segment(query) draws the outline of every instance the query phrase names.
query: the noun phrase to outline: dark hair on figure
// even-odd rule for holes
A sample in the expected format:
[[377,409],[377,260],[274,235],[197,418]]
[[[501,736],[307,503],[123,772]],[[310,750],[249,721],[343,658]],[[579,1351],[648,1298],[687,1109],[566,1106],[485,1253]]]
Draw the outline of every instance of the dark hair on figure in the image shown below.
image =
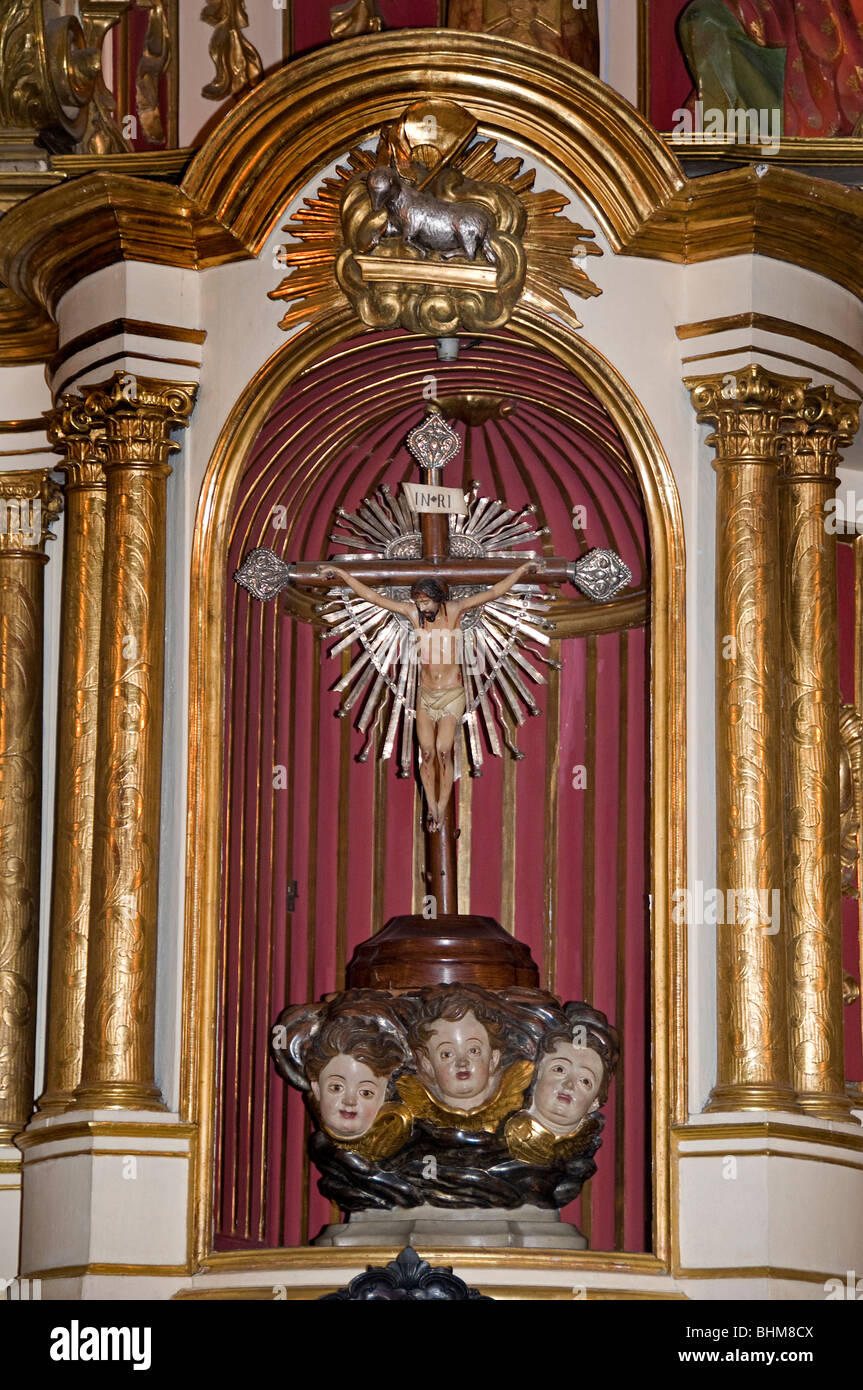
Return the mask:
[[403,1051],[391,1035],[368,1024],[364,1026],[355,1017],[333,1018],[313,1037],[304,1059],[306,1074],[310,1081],[316,1081],[329,1061],[338,1055],[347,1054],[366,1065],[378,1077],[389,1077],[404,1064],[405,1059]]
[[431,577],[424,577],[414,582],[411,588],[411,597],[415,598],[420,595],[426,595],[436,602],[442,603],[448,599],[449,591],[446,584]]

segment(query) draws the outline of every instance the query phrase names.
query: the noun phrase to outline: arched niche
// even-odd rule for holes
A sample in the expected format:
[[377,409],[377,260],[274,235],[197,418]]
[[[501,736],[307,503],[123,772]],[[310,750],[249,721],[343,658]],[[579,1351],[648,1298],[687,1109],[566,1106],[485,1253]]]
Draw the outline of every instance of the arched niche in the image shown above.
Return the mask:
[[[200,1126],[195,1174],[197,1251],[202,1257],[212,1250],[217,1169],[226,1159],[224,1125],[218,1133],[215,1121],[216,1095],[229,1079],[234,1097],[238,1073],[228,1078],[230,1049],[219,1049],[217,1033],[225,1028],[229,1006],[236,1009],[229,1024],[236,1039],[236,1020],[244,1008],[255,1013],[253,1078],[243,1100],[243,1125],[264,1112],[255,1096],[266,1070],[266,1028],[289,992],[296,993],[301,980],[291,970],[276,994],[264,972],[265,952],[254,958],[262,988],[256,1003],[230,1005],[218,989],[236,963],[223,925],[229,916],[226,879],[249,871],[236,861],[232,869],[226,793],[230,782],[228,707],[225,676],[229,651],[225,636],[237,626],[230,613],[238,601],[229,574],[240,545],[260,543],[272,501],[265,501],[265,461],[257,497],[254,484],[244,498],[243,485],[267,451],[267,432],[279,433],[279,402],[301,402],[304,384],[314,382],[317,365],[332,373],[336,362],[361,361],[364,340],[355,321],[345,312],[302,331],[275,354],[251,382],[231,410],[211,460],[199,503],[193,554],[190,713],[190,817],[186,1016],[189,1021],[184,1070],[183,1112]],[[599,353],[574,333],[522,307],[501,340],[506,342],[512,380],[512,362],[533,352],[535,365],[543,361],[549,384],[558,372],[567,383],[556,401],[544,399],[538,371],[521,385],[528,397],[533,449],[543,437],[551,449],[556,430],[571,434],[583,428],[602,435],[606,420],[605,456],[611,465],[617,456],[618,497],[638,495],[647,538],[650,581],[644,662],[649,681],[645,746],[650,748],[649,809],[643,818],[644,889],[652,909],[646,916],[643,942],[644,1004],[649,1016],[650,1114],[646,1124],[652,1160],[643,1167],[653,1214],[652,1240],[639,1242],[626,1238],[630,1250],[652,1251],[654,1259],[667,1260],[670,1244],[669,1174],[670,1124],[684,1117],[684,1017],[685,980],[682,936],[670,919],[670,894],[682,884],[684,819],[683,546],[679,505],[671,472],[648,418],[629,387]],[[318,437],[302,476],[301,412],[286,432],[286,447],[300,447],[294,461],[294,477],[306,491],[297,497],[297,546],[324,552],[327,512],[337,495],[313,492],[339,471],[333,463],[350,440],[342,403]],[[366,936],[368,917],[349,926],[336,873],[333,902],[314,902],[315,922],[306,922],[306,943],[328,912],[328,958],[309,964],[308,950],[302,961],[307,998],[335,986],[354,935]],[[380,385],[375,392],[358,372],[358,389],[369,399],[368,422],[362,430],[379,430],[378,445],[421,414],[420,371],[405,369],[401,386]],[[273,1245],[272,1225],[261,1224],[259,1200],[247,1185],[242,1197],[248,1217],[244,1236],[222,1237],[222,1248]],[[554,972],[549,972],[545,953],[577,938],[560,932],[561,908],[543,889],[539,945],[549,983],[557,983]],[[260,759],[246,782],[254,799],[257,854],[274,833],[254,784],[261,788]],[[387,912],[387,886],[380,887],[381,853],[367,844],[365,854],[369,901]],[[320,719],[330,677],[306,655],[305,671],[317,681],[316,698],[309,697],[306,715]],[[547,503],[552,510],[570,505],[571,488],[554,468],[546,469]],[[366,476],[362,466],[341,474],[343,483],[366,492],[374,477],[374,459]],[[426,354],[418,366],[432,365],[431,345],[425,340],[395,334],[414,351]],[[266,679],[272,683],[260,706],[276,699],[275,646]],[[274,1161],[273,1130],[269,1129],[258,1172]],[[624,517],[619,508],[611,530],[625,554]],[[273,878],[266,899],[247,910],[266,913],[277,889]],[[315,1214],[306,1203],[303,1233],[314,1234]],[[292,625],[297,645],[315,640],[299,625]],[[563,549],[560,514],[552,523],[556,548]],[[373,770],[365,766],[366,794],[374,802]],[[301,1119],[288,1103],[287,1123],[295,1134]],[[394,819],[398,828],[414,810],[407,804]],[[277,727],[278,713],[274,702],[267,713],[271,730]],[[314,770],[307,765],[305,785],[318,786]],[[263,635],[268,620],[259,613],[253,620]],[[350,729],[338,733],[351,751]],[[494,387],[506,389],[506,369]],[[506,916],[504,891],[500,888],[501,915]],[[602,1241],[606,1248],[622,1243],[616,1238]],[[578,627],[572,611],[561,618]],[[227,1201],[235,1203],[238,1193],[235,1185]],[[294,797],[295,821],[301,803]],[[320,802],[314,814],[320,825]],[[395,796],[392,779],[387,796]]]

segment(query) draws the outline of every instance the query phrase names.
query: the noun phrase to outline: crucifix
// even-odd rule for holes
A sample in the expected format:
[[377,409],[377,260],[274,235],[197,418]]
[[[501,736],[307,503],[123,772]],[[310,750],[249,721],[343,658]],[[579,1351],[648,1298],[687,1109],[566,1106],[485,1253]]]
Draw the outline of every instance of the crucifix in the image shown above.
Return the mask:
[[546,659],[529,644],[547,645],[553,625],[543,616],[549,601],[536,586],[571,583],[596,603],[611,599],[632,580],[628,568],[612,550],[591,550],[574,562],[513,548],[538,537],[533,506],[514,513],[504,503],[443,485],[443,467],[461,448],[458,434],[434,406],[406,442],[418,464],[419,482],[404,484],[401,496],[384,486],[353,515],[340,509],[336,517],[344,533],[330,538],[344,547],[361,545],[363,550],[323,564],[312,561],[287,562],[265,548],[251,551],[234,578],[258,599],[271,600],[289,584],[328,594],[321,610],[336,639],[329,655],[357,646],[360,653],[334,689],[343,696],[339,714],[346,718],[360,704],[357,724],[369,745],[386,718],[379,756],[391,756],[401,722],[401,771],[407,776],[413,764],[414,731],[419,736],[421,780],[427,803],[425,822],[425,888],[438,916],[457,923],[456,817],[450,782],[461,760],[457,726],[463,724],[475,772],[481,771],[483,731],[493,754],[501,752],[498,729],[514,756],[521,756],[508,737],[504,713],[518,724],[539,710],[524,679],[545,683],[533,661]]

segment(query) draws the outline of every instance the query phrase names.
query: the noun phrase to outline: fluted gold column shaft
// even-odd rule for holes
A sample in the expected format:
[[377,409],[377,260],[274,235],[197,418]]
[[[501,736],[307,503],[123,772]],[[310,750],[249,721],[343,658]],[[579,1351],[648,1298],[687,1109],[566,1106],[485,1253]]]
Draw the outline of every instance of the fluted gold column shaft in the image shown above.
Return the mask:
[[801,414],[785,444],[785,464],[780,480],[780,527],[782,560],[783,732],[786,839],[785,931],[788,950],[792,1079],[804,1110],[833,1118],[847,1118],[852,1103],[845,1091],[842,998],[842,929],[839,790],[839,725],[840,703],[837,637],[836,533],[829,525],[825,508],[837,485],[838,447],[849,442],[857,426],[858,405],[837,396],[831,387],[807,391]]
[[87,410],[81,397],[65,396],[50,417],[50,433],[56,448],[65,455],[58,467],[66,473],[65,512],[58,719],[58,745],[48,1005],[44,1092],[39,1101],[40,1112],[55,1113],[72,1105],[82,1066],[94,818],[100,628],[105,527],[106,483],[99,446],[99,419]]
[[791,1085],[782,919],[776,920],[784,886],[781,786],[780,591],[777,479],[780,465],[780,428],[788,413],[801,405],[805,383],[769,374],[757,365],[728,374],[686,380],[699,420],[717,426],[707,442],[714,446],[717,478],[716,641],[718,880],[724,911],[717,927],[718,1014],[718,1070],[708,1109],[722,1110],[794,1108],[796,1102]]
[[169,433],[186,422],[193,406],[195,388],[117,375],[107,389],[87,395],[88,405],[102,412],[105,428],[104,459],[107,484],[106,527],[100,644],[99,701],[91,910],[87,965],[84,1054],[77,1104],[88,1107],[150,1108],[162,1105],[154,1077],[155,1005],[164,654],[166,493],[169,454],[178,448]]
[[8,1142],[25,1127],[33,1108],[41,846],[43,644],[45,543],[49,537],[48,527],[61,510],[61,492],[45,470],[0,474],[0,1144]]

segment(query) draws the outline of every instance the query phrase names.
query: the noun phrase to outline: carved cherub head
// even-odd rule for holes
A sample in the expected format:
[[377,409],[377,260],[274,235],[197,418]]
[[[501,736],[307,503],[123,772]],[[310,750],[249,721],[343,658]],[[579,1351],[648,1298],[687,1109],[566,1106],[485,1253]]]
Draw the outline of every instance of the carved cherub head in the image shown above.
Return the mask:
[[310,1095],[324,1127],[338,1139],[356,1139],[369,1132],[386,1100],[393,1075],[409,1061],[410,1051],[403,1023],[393,1010],[393,1001],[389,993],[365,989],[346,990],[329,1001],[285,1008],[272,1029],[272,1050],[277,1069],[290,1084]]
[[450,1108],[465,1110],[474,1109],[492,1096],[496,1090],[506,1043],[504,1021],[485,991],[465,985],[424,990],[419,997],[417,1011],[410,1030],[410,1040],[419,1073],[431,1092]]
[[403,1051],[396,1040],[388,1034],[362,1025],[352,1018],[335,1019],[324,1025],[313,1037],[305,1057],[305,1072],[324,1128],[339,1139],[357,1139],[370,1130],[386,1100],[390,1079],[404,1061]]
[[604,1105],[619,1052],[616,1033],[603,1014],[582,1003],[570,1003],[565,1006],[566,1025],[552,1028],[544,1036],[539,1048],[529,1111],[551,1133],[561,1136],[572,1134],[586,1117]]

